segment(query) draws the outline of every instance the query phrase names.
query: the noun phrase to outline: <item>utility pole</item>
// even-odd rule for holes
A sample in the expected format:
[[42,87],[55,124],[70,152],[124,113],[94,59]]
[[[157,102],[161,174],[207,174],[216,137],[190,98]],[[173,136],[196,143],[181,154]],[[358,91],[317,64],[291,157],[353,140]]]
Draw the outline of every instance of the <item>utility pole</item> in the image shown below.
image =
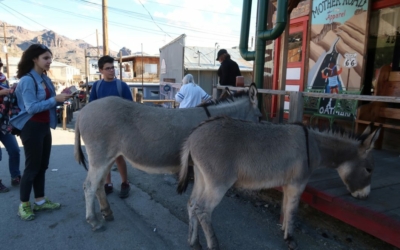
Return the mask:
[[98,31],[96,28],[96,33],[97,47],[97,57],[100,58],[99,46]]
[[6,28],[6,24],[7,23],[3,22],[3,26],[4,38],[5,45],[4,46],[4,51],[6,59],[7,70],[6,74],[7,72],[7,77],[9,80],[9,73],[10,69],[8,59],[7,43]]
[[108,0],[102,0],[102,5],[103,23],[103,55],[109,55],[108,37],[108,14],[107,10],[108,6]]

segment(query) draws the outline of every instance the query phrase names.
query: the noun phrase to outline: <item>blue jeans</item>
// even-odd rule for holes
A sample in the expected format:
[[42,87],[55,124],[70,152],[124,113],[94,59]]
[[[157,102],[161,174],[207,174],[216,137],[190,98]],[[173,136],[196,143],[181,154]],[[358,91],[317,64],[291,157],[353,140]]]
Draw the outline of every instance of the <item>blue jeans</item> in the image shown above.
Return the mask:
[[[11,179],[21,175],[19,167],[20,163],[20,151],[15,135],[9,134],[4,135],[4,134],[0,132],[0,140],[6,149],[8,153],[9,157],[9,170],[11,175]],[[0,160],[2,159],[1,150],[0,151]]]

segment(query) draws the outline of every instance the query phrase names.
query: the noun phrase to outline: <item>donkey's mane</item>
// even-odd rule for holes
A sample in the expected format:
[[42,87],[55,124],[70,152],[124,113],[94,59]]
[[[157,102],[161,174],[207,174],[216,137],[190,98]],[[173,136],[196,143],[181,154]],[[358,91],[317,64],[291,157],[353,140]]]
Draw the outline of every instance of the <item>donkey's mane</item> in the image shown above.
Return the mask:
[[[368,134],[363,134],[355,133],[351,131],[347,130],[342,127],[338,126],[336,126],[331,129],[325,129],[321,130],[316,126],[307,126],[300,122],[296,123],[294,123],[280,124],[279,125],[286,125],[290,126],[291,125],[301,126],[310,131],[331,137],[336,138],[345,139],[343,140],[359,141],[363,142],[368,136]],[[191,132],[197,128],[202,126],[207,123],[216,120],[223,119],[227,119],[232,120],[233,118],[226,116],[220,115],[222,116],[217,116],[209,118],[209,119],[202,122],[197,126],[193,128]],[[261,121],[261,122],[257,124],[269,125],[268,126],[274,125],[278,125],[279,124],[265,121]],[[246,123],[253,123],[255,122],[238,119],[239,120]]]
[[195,107],[206,107],[213,106],[224,103],[228,103],[231,101],[233,101],[233,98],[240,98],[244,96],[248,96],[248,91],[239,91],[231,95],[227,95],[220,98],[216,100],[211,100],[200,104]]
[[321,130],[318,127],[314,126],[312,127],[308,127],[308,129],[321,134],[327,135],[331,137],[340,138],[346,140],[356,141],[360,141],[363,142],[368,136],[368,134],[361,134],[357,133],[347,130],[342,127],[338,126],[336,126],[331,129],[327,129]]

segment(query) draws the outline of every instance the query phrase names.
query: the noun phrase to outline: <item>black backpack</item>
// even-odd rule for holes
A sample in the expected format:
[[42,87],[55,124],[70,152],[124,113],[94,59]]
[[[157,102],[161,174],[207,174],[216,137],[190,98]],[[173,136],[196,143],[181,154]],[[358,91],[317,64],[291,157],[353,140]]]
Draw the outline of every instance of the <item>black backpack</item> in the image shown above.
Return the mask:
[[[0,129],[3,134],[7,134],[12,133],[10,134],[18,135],[20,134],[20,130],[16,128],[15,128],[9,123],[10,119],[17,115],[18,115],[21,110],[18,106],[17,95],[16,97],[15,90],[18,84],[14,84],[11,88],[9,94],[3,97],[3,102],[0,106]],[[37,94],[38,89],[36,80],[35,79],[30,73],[27,74],[34,80],[36,93]]]

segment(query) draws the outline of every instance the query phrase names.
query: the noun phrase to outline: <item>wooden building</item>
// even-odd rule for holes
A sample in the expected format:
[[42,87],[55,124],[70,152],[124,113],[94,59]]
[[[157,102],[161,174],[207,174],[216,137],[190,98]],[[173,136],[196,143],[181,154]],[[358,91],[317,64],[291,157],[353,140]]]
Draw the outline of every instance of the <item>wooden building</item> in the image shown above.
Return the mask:
[[123,56],[120,58],[116,58],[116,60],[119,64],[119,72],[116,73],[122,76],[122,80],[128,83],[133,82],[155,83],[159,83],[159,76],[160,72],[159,57],[158,55],[131,55],[127,56]]

